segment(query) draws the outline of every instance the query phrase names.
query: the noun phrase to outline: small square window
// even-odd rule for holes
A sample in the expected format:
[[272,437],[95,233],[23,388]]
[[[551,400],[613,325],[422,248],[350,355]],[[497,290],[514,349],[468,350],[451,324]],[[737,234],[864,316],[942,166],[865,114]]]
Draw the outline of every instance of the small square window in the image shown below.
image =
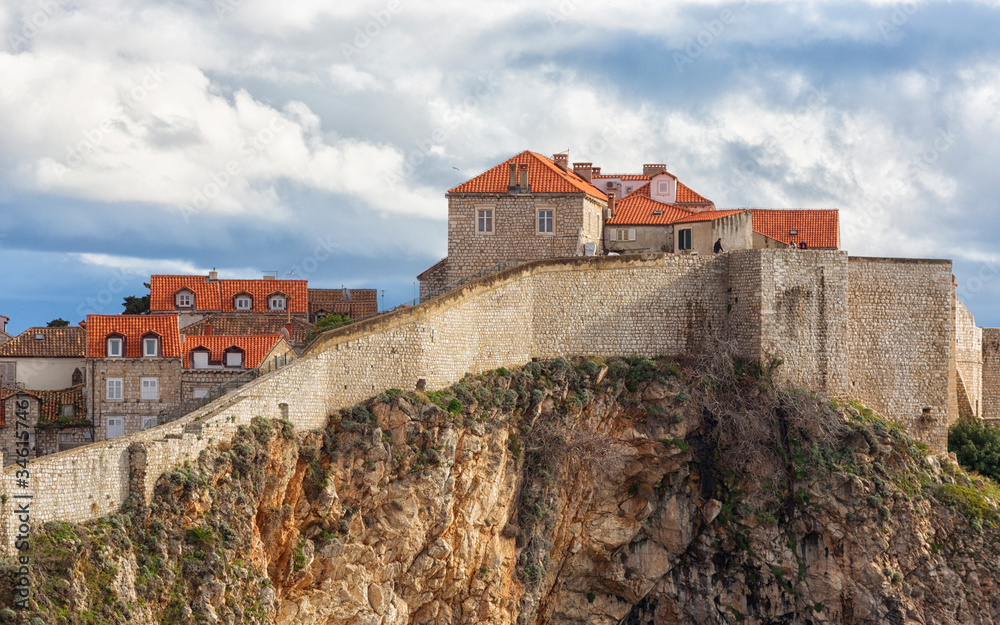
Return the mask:
[[226,367],[243,367],[243,353],[236,351],[226,352]]
[[192,299],[190,293],[178,293],[176,297],[176,303],[177,307],[182,308],[190,308],[192,305]]
[[159,342],[157,338],[143,338],[143,357],[154,357],[158,356],[158,344]]
[[538,233],[553,233],[553,210],[538,210]]
[[236,310],[251,310],[252,306],[252,299],[248,296],[238,296],[235,301],[235,306]]
[[123,347],[121,338],[109,338],[107,341],[107,357],[122,357],[123,353],[122,347]]
[[658,192],[661,194],[665,194],[669,193],[670,186],[668,181],[662,181],[658,183]]
[[493,210],[491,209],[477,210],[477,231],[485,233],[489,232],[490,233],[494,231]]
[[269,306],[270,310],[285,310],[285,300],[284,296],[278,295],[274,295],[269,298]]

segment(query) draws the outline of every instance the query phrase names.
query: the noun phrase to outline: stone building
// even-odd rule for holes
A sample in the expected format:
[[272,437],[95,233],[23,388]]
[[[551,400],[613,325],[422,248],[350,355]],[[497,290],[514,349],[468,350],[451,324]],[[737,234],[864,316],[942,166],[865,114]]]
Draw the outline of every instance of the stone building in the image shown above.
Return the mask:
[[286,365],[296,358],[297,354],[283,334],[226,336],[209,334],[182,336],[183,366],[181,377],[181,405],[187,408],[184,413],[198,407],[216,388],[216,393],[226,392],[225,384],[242,374],[251,371],[268,372]]
[[982,335],[982,349],[983,389],[982,416],[986,419],[1000,421],[1000,328],[984,328]]
[[589,163],[577,163],[569,170],[567,154],[558,154],[552,159],[525,150],[448,192],[448,257],[418,276],[423,299],[453,284],[496,271],[517,261],[591,255],[599,248],[608,196],[590,182],[592,168]]
[[314,326],[300,317],[287,318],[279,315],[258,315],[238,313],[209,315],[200,321],[181,328],[181,334],[194,336],[211,334],[232,336],[243,335],[259,335],[280,334],[298,350],[304,347],[305,339]]
[[150,285],[150,313],[178,315],[181,328],[199,321],[210,315],[235,313],[301,319],[308,322],[308,289],[306,280],[278,280],[266,275],[263,279],[244,280],[238,279],[219,279],[217,272],[213,270],[207,276],[189,275],[152,275]]
[[343,315],[357,321],[378,314],[377,289],[328,289],[308,288],[309,323],[314,324],[321,318],[329,314]]
[[[94,441],[94,430],[87,416],[85,390],[82,384],[67,389],[53,390],[0,389],[0,448],[5,466],[18,459],[15,441],[16,433],[22,429],[28,431],[28,460],[83,445]],[[20,419],[26,428],[17,427],[16,423]],[[24,415],[19,418],[19,411]]]
[[32,327],[0,347],[0,376],[4,387],[42,390],[54,390],[66,388],[84,382],[86,330],[82,327]]

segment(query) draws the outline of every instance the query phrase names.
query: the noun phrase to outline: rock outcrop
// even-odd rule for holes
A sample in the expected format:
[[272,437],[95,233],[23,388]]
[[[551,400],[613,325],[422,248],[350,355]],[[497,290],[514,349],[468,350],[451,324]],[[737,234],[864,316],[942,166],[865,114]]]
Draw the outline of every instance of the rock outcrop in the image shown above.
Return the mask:
[[[238,434],[232,445],[162,477],[150,502],[132,499],[120,514],[85,525],[51,523],[32,541],[33,610],[0,612],[0,623],[242,623],[392,625],[415,623],[657,624],[688,623],[995,623],[1000,612],[1000,594],[992,588],[1000,550],[995,483],[963,473],[950,459],[929,454],[895,427],[859,405],[840,405],[812,394],[774,389],[769,366],[733,361],[687,365],[638,359],[570,363],[562,359],[468,377],[449,390],[427,394],[388,390],[367,403],[332,416],[324,431],[297,433],[287,423],[257,420]],[[0,599],[9,605],[11,583],[5,574]]]

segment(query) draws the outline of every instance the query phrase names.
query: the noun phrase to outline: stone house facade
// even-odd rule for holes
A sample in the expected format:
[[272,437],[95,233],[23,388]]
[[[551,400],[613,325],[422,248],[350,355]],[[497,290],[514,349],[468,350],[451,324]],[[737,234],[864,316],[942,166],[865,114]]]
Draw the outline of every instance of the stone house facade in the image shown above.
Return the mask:
[[[39,391],[16,389],[0,389],[0,453],[5,467],[18,459],[16,441],[22,429],[28,433],[28,460],[87,444],[94,441],[94,429],[87,417],[85,390],[83,384],[73,387],[56,391],[46,390]],[[17,421],[23,422],[23,428],[17,425]]]
[[982,343],[983,356],[982,360],[983,374],[983,387],[982,416],[986,419],[1000,421],[1000,328],[983,328]]

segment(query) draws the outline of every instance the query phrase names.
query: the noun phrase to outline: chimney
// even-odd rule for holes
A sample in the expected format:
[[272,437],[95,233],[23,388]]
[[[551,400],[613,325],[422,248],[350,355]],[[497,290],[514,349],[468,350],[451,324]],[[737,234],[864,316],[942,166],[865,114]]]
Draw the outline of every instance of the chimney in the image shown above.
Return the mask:
[[272,281],[276,280],[276,277],[272,275],[265,275],[261,278],[264,280],[268,281]]
[[596,177],[600,175],[601,171],[601,167],[593,167],[592,170],[592,177]]
[[616,200],[614,192],[607,192],[608,201],[609,219],[614,218],[616,206]]
[[210,271],[208,275],[208,282],[217,282],[218,280],[218,272],[213,268],[214,269]]
[[588,162],[573,163],[574,173],[591,183],[592,178],[593,168],[592,163]]
[[528,164],[520,164],[520,193],[530,193],[529,177],[528,170]]
[[518,186],[517,177],[517,164],[513,163],[509,163],[509,177],[508,192],[512,193],[516,192]]
[[558,153],[553,156],[553,160],[558,167],[564,171],[568,171],[568,152],[566,153]]
[[661,171],[666,169],[666,164],[643,164],[643,175],[648,176],[655,174]]
[[204,326],[204,336],[211,336],[212,334],[212,329],[211,324],[206,322]]

